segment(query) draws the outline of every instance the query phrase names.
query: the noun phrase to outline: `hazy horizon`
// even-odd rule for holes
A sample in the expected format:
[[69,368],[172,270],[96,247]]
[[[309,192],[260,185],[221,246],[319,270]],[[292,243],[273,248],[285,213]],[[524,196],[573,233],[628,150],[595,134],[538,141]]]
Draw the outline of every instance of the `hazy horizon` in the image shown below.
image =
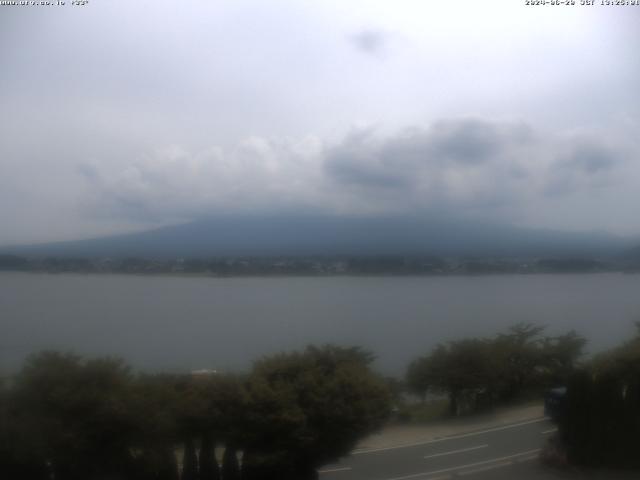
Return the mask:
[[[295,220],[302,218],[313,221],[315,219],[359,222],[369,220],[383,221],[391,219],[402,220],[413,219],[420,221],[429,221],[435,218],[439,220],[444,218],[418,214],[406,215],[322,215],[301,213],[290,215],[286,213],[268,214],[247,214],[197,217],[179,222],[150,226],[142,226],[101,234],[89,234],[77,237],[54,240],[39,240],[15,243],[0,244],[0,251],[17,247],[44,246],[58,244],[70,244],[87,241],[116,239],[143,234],[152,234],[178,228],[209,223],[214,224],[219,220],[251,223],[251,221],[275,218],[280,221]],[[600,229],[588,229],[566,230],[547,227],[521,227],[516,223],[478,222],[471,219],[450,218],[451,222],[461,226],[484,224],[487,228],[520,230],[552,235],[560,235],[567,234],[576,236],[576,238],[593,236],[611,240],[613,242],[619,241],[634,247],[640,242],[640,233],[625,233],[621,234]]]

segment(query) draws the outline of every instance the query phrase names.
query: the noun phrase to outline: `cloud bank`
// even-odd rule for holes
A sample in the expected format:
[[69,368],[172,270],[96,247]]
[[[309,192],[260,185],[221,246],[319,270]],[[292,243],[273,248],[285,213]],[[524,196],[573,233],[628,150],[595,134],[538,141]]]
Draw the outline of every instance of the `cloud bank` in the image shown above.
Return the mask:
[[532,207],[547,205],[575,197],[604,197],[605,201],[616,202],[615,193],[636,165],[631,161],[638,152],[631,146],[600,136],[577,133],[549,134],[523,122],[494,121],[478,117],[440,119],[427,127],[414,126],[386,135],[373,128],[354,129],[338,142],[331,143],[310,136],[297,140],[279,140],[251,137],[230,148],[214,146],[202,151],[191,151],[175,145],[149,152],[116,168],[109,164],[79,163],[75,171],[88,186],[84,207],[88,216],[125,218],[131,221],[171,222],[216,213],[253,213],[285,211],[315,211],[345,215],[407,213],[431,211],[460,216],[525,223]]

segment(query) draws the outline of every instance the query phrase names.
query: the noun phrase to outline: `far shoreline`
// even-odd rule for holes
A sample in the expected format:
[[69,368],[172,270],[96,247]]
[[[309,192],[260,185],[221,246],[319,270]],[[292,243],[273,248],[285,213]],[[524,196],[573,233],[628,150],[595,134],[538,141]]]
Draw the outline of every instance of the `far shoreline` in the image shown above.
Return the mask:
[[346,273],[342,274],[334,273],[325,274],[293,273],[234,274],[196,273],[168,272],[123,272],[111,271],[107,272],[87,271],[49,271],[43,270],[39,271],[31,270],[0,270],[0,275],[7,274],[62,276],[70,275],[75,276],[93,276],[97,277],[120,276],[147,278],[159,277],[164,278],[181,278],[216,279],[259,278],[263,279],[316,278],[456,278],[465,277],[472,278],[518,276],[526,277],[531,276],[591,276],[616,274],[623,275],[639,275],[640,271],[608,270],[593,272],[544,272],[540,271],[534,272],[503,272],[469,273],[465,272],[436,274],[432,273]]

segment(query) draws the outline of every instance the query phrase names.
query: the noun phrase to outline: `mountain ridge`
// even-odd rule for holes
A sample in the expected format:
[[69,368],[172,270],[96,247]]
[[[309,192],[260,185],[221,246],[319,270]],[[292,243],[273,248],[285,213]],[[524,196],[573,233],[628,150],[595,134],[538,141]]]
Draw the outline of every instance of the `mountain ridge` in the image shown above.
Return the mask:
[[188,223],[162,227],[142,232],[107,236],[90,239],[6,247],[0,249],[4,253],[38,256],[116,257],[182,257],[275,256],[398,255],[412,256],[423,255],[475,255],[505,257],[521,256],[578,255],[598,256],[619,254],[635,245],[633,241],[601,233],[571,233],[425,216],[345,217],[321,215],[246,215],[201,218]]

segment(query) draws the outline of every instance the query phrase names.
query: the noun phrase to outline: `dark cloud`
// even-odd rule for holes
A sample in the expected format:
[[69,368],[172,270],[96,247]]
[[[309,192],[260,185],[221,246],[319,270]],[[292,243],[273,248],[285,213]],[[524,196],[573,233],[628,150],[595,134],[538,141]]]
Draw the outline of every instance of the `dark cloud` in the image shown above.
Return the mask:
[[484,163],[492,156],[498,154],[505,145],[511,143],[521,132],[501,132],[498,125],[476,119],[464,119],[466,120],[440,122],[433,127],[430,133],[433,156],[466,164],[475,164]]
[[341,162],[339,158],[334,158],[326,167],[327,171],[332,178],[341,183],[364,186],[374,188],[386,188],[390,189],[405,188],[409,186],[410,182],[405,173],[382,168],[369,168],[363,163],[352,162],[347,160]]
[[87,187],[82,204],[88,217],[123,219],[139,223],[145,220],[159,223],[193,218],[210,213],[272,212],[301,208],[324,212],[382,214],[436,209],[445,214],[469,214],[484,218],[513,220],[522,216],[522,210],[543,201],[567,201],[576,195],[589,196],[619,184],[618,172],[632,163],[622,161],[629,155],[617,143],[598,135],[567,135],[545,132],[520,121],[501,121],[478,117],[443,118],[426,127],[414,126],[386,135],[374,129],[356,129],[337,142],[327,142],[315,137],[290,142],[252,136],[231,148],[215,146],[197,152],[175,145],[146,153],[115,165],[86,162],[76,168],[76,174]]
[[374,203],[384,198],[389,208],[401,210],[409,208],[437,208],[446,211],[472,210],[481,215],[489,215],[504,208],[514,212],[523,204],[533,204],[541,198],[566,198],[578,194],[582,195],[609,186],[616,171],[625,155],[620,147],[614,149],[603,139],[581,136],[560,135],[539,131],[522,122],[495,121],[477,117],[440,120],[428,128],[413,127],[384,138],[369,130],[349,135],[340,143],[325,151],[322,157],[323,170],[334,192],[351,191],[353,201]]
[[[508,163],[508,156],[518,155],[523,146],[532,140],[533,133],[530,127],[519,123],[495,122],[477,118],[463,118],[438,121],[430,128],[413,127],[405,129],[396,135],[380,140],[371,132],[350,135],[341,143],[328,151],[325,158],[325,172],[337,181],[371,187],[406,188],[426,177],[436,180],[447,170],[464,169],[489,163],[494,161],[500,164]],[[512,161],[508,173],[513,179],[526,177],[526,169]]]
[[[211,214],[271,213],[285,211],[309,211],[343,214],[402,214],[435,211],[447,215],[523,223],[540,211],[548,215],[574,212],[577,208],[557,208],[587,201],[616,203],[620,189],[636,192],[630,186],[638,176],[637,164],[625,160],[638,150],[637,146],[624,150],[620,143],[599,134],[577,136],[546,132],[518,122],[463,117],[440,120],[428,127],[414,126],[387,135],[372,129],[358,129],[338,141],[331,142],[315,137],[284,140],[250,137],[230,147],[213,145],[199,151],[176,145],[142,151],[136,156],[115,155],[110,162],[101,161],[101,152],[78,151],[74,158],[73,178],[66,180],[68,191],[59,191],[52,180],[58,174],[54,164],[48,178],[39,179],[38,191],[52,199],[66,193],[84,218],[92,219],[97,229],[103,224],[134,226],[175,223]],[[0,178],[0,197],[7,201],[19,194],[11,190],[16,179],[33,179],[33,169],[17,161],[10,175]]]
[[581,137],[568,137],[552,154],[556,156],[547,170],[542,191],[543,195],[552,198],[567,198],[577,193],[592,194],[596,192],[601,193],[602,189],[609,187],[621,180],[615,175],[625,162],[628,152],[619,146],[615,148],[609,145],[601,139]]
[[383,51],[388,41],[388,35],[385,31],[369,29],[368,30],[364,30],[350,36],[349,39],[354,46],[363,53],[370,54],[378,54]]
[[79,175],[88,181],[91,182],[99,181],[99,173],[95,166],[87,163],[81,163],[76,166],[76,171],[78,175]]
[[612,169],[623,159],[620,153],[604,145],[596,143],[590,140],[577,141],[567,158],[562,160],[566,167],[572,169],[579,169],[589,174],[595,174]]
[[419,156],[424,152],[404,139],[390,139],[380,144],[373,130],[365,130],[353,132],[349,135],[339,144],[327,150],[323,157],[323,168],[330,182],[352,186],[357,186],[374,189],[405,189],[411,184],[411,175],[413,168],[402,168],[402,164],[415,161],[412,155],[412,148]]

